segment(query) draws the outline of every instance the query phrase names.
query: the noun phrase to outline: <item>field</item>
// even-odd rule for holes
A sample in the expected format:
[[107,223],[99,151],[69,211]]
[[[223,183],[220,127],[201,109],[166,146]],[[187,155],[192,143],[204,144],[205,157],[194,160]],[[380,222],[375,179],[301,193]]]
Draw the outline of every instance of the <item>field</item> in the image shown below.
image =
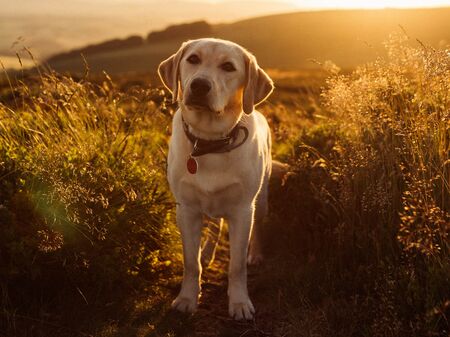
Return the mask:
[[271,70],[277,89],[271,98],[259,107],[268,119],[274,135],[273,157],[289,164],[290,172],[281,180],[271,181],[270,213],[265,225],[266,263],[249,271],[249,291],[258,313],[252,322],[236,322],[227,317],[226,274],[228,255],[226,234],[222,239],[215,263],[205,272],[199,312],[191,316],[170,311],[170,304],[179,289],[182,273],[180,243],[174,219],[174,204],[165,179],[165,160],[174,106],[152,73],[118,76],[84,74],[76,79],[53,72],[3,74],[0,95],[0,336],[323,336],[449,336],[450,293],[449,225],[450,221],[450,64],[447,51],[437,50],[398,34],[385,41],[386,57],[344,73],[329,61],[319,70],[287,71]]

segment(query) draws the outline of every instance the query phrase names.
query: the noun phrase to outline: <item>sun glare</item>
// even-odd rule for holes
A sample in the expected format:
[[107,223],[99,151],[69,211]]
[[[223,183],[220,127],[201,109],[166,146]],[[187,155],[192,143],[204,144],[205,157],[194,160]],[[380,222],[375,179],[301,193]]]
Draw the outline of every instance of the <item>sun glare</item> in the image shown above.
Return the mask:
[[368,9],[395,8],[405,8],[428,7],[445,7],[450,6],[450,0],[371,0],[367,1],[355,0],[294,0],[291,1],[299,7],[314,9],[347,9],[351,8]]

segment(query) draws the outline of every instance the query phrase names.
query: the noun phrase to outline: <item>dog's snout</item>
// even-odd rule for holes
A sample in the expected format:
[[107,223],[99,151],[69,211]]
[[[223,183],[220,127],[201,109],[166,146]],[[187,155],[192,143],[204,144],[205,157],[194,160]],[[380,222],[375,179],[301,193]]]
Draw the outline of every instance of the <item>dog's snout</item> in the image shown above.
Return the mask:
[[208,93],[211,89],[211,85],[209,81],[205,79],[199,78],[197,78],[192,81],[190,86],[192,94],[196,96],[204,96],[208,94]]

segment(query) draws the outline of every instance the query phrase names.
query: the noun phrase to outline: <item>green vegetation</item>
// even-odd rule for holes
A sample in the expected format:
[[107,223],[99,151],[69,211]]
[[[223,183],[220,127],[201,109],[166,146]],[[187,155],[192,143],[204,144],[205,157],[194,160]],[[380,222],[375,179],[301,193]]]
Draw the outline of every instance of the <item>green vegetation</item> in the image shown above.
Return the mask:
[[30,85],[19,81],[10,93],[10,104],[0,104],[0,254],[2,298],[0,330],[13,335],[24,333],[21,329],[38,316],[43,321],[47,315],[62,314],[61,321],[71,325],[88,314],[79,312],[84,305],[96,306],[101,299],[126,296],[142,275],[149,279],[154,278],[157,271],[168,266],[174,251],[166,249],[172,206],[165,184],[165,150],[168,131],[160,125],[167,125],[169,116],[162,90],[138,88],[127,94],[119,92],[108,77],[98,85],[84,81],[76,82],[70,78],[51,73],[29,81]]
[[413,47],[404,37],[394,37],[386,43],[388,59],[361,66],[351,73],[341,74],[336,66],[326,63],[327,80],[323,72],[273,73],[278,89],[268,103],[261,106],[274,131],[275,157],[289,163],[292,171],[281,181],[272,183],[269,219],[266,228],[266,264],[250,272],[249,290],[258,312],[254,322],[234,322],[227,317],[226,283],[227,247],[223,237],[216,262],[206,272],[199,312],[190,317],[168,310],[181,278],[178,240],[173,221],[173,205],[164,180],[166,145],[173,108],[161,90],[124,84],[122,91],[107,75],[94,81],[78,81],[52,73],[1,86],[0,123],[0,282],[1,290],[0,335],[11,336],[429,336],[448,336],[450,267],[449,263],[450,159],[450,66],[448,54],[416,43]]

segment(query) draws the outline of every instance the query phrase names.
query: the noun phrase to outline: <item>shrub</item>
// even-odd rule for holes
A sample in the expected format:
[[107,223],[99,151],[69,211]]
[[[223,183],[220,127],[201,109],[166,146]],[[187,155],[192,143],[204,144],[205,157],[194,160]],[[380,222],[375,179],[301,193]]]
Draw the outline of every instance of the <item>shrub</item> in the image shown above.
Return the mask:
[[[143,89],[128,93],[120,93],[108,76],[99,86],[85,81],[77,82],[70,78],[50,73],[42,75],[38,80],[18,85],[14,94],[17,104],[0,104],[0,263],[1,285],[4,293],[2,309],[10,312],[31,310],[33,300],[38,301],[42,293],[46,295],[45,303],[56,297],[75,295],[87,301],[134,282],[137,276],[153,277],[154,272],[168,264],[162,252],[168,241],[172,204],[167,193],[165,181],[165,156],[161,148],[166,147],[168,122],[165,105],[164,93],[156,89]],[[12,326],[5,326],[0,330],[7,331]]]
[[[330,109],[340,121],[340,128],[361,150],[368,149],[375,154],[379,169],[378,177],[371,175],[373,181],[379,180],[388,184],[382,189],[388,192],[387,199],[395,208],[378,207],[378,209],[400,212],[400,221],[394,218],[389,223],[397,223],[400,227],[398,238],[405,250],[432,255],[448,255],[448,230],[450,203],[448,182],[450,175],[448,163],[450,153],[448,152],[450,111],[450,62],[447,50],[438,51],[426,46],[410,47],[406,36],[392,36],[387,45],[389,58],[360,68],[349,77],[341,75],[329,81],[330,88],[325,94]],[[376,194],[368,197],[374,200],[382,200]],[[377,188],[371,188],[368,192],[374,192]]]
[[332,286],[339,282],[339,293],[366,297],[365,308],[368,312],[360,323],[369,335],[395,335],[416,336],[445,334],[449,328],[447,319],[448,307],[450,196],[449,180],[450,104],[450,61],[447,50],[435,50],[420,43],[413,46],[406,37],[395,35],[386,43],[388,57],[360,67],[348,75],[331,75],[322,95],[328,118],[315,125],[300,132],[295,153],[290,159],[292,170],[281,191],[276,191],[272,202],[274,222],[285,224],[283,245],[307,255],[305,261],[319,259],[324,268],[317,277],[329,280],[323,285],[337,302],[340,296]]

